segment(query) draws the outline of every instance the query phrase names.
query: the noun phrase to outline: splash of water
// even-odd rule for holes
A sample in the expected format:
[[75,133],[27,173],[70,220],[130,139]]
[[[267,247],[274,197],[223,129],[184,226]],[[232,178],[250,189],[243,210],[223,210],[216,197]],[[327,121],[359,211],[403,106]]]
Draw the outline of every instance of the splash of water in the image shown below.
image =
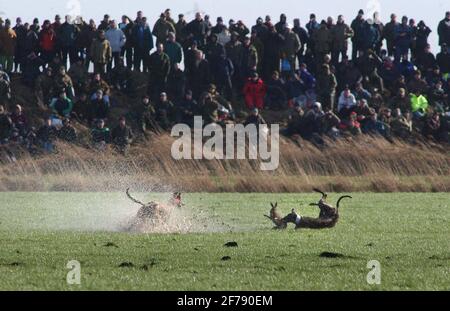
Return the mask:
[[80,0],[68,0],[66,4],[66,9],[68,10],[67,15],[71,16],[71,20],[75,20],[75,19],[80,17],[81,16],[82,8]]
[[381,14],[381,2],[378,0],[368,0],[366,6],[366,11],[367,11],[366,15],[371,18],[373,17],[375,13]]

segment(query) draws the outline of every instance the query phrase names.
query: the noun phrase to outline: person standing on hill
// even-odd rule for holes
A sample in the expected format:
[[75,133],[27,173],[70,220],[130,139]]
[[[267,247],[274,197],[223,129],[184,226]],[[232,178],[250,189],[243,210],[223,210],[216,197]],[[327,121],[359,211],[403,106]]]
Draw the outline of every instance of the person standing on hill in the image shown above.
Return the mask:
[[0,31],[0,63],[5,71],[8,73],[11,73],[13,69],[15,51],[17,38],[16,32],[11,28],[11,23],[9,19],[6,19],[4,27]]
[[114,67],[118,65],[121,55],[122,49],[125,45],[126,41],[126,37],[122,30],[118,28],[117,23],[113,20],[110,24],[110,28],[106,31],[105,35],[106,39],[110,42],[112,53],[112,57],[107,66],[108,73],[110,73],[113,67],[112,64],[114,60]]
[[195,18],[194,20],[187,24],[186,28],[186,32],[188,35],[188,37],[186,37],[192,41],[196,41],[197,42],[199,47],[203,47],[206,43],[206,39],[208,32],[208,25],[203,18],[201,13],[196,13]]
[[61,48],[61,55],[62,61],[64,66],[67,66],[68,56],[69,58],[70,64],[74,62],[77,57],[76,44],[77,37],[79,33],[79,29],[73,24],[69,15],[65,16],[65,22],[59,27],[57,35],[58,42]]
[[170,61],[172,65],[179,64],[180,64],[183,58],[183,49],[181,45],[176,41],[176,37],[175,33],[171,32],[168,34],[168,38],[164,44],[164,49],[165,53],[169,56]]
[[101,31],[101,30],[106,32],[109,29],[110,25],[110,16],[107,14],[105,14],[103,20],[101,21],[99,27],[98,25],[98,30]]
[[324,111],[334,110],[336,89],[337,85],[337,81],[335,75],[331,71],[329,65],[323,64],[321,68],[321,72],[317,78],[316,90],[318,97],[319,101],[322,103]]
[[444,19],[440,21],[438,27],[439,45],[442,47],[445,43],[448,49],[450,46],[450,11],[447,11]]
[[94,73],[100,73],[103,77],[106,72],[106,65],[111,61],[112,57],[112,49],[110,43],[106,38],[105,33],[102,29],[98,34],[97,38],[92,42],[90,49],[90,58],[94,64]]
[[124,33],[125,37],[125,44],[122,48],[121,55],[122,59],[123,57],[126,61],[126,65],[128,69],[132,69],[133,67],[133,44],[134,46],[133,37],[133,30],[134,24],[128,16],[124,15],[123,17],[122,15],[122,21],[119,25],[119,29]]
[[165,14],[161,14],[160,17],[155,24],[153,28],[152,34],[157,38],[156,44],[162,43],[163,44],[165,43],[168,37],[169,33],[176,33],[176,30],[173,24],[165,19],[167,18]]
[[52,61],[56,54],[57,50],[57,39],[56,34],[51,25],[49,20],[45,20],[42,29],[39,35],[39,41],[41,50],[41,54],[40,56],[46,64]]
[[[296,67],[296,62],[297,54],[301,48],[302,46],[300,39],[296,33],[294,32],[289,24],[285,24],[284,27],[284,32],[281,34],[285,37],[284,44],[282,50],[286,58],[286,59],[289,63],[291,68],[290,72],[292,73],[295,71]],[[248,71],[246,74],[248,75]],[[255,68],[256,70],[256,65]]]
[[339,64],[339,58],[342,54],[342,59],[347,58],[348,43],[348,39],[353,38],[354,32],[352,28],[346,24],[343,16],[339,15],[336,25],[331,29],[332,45],[331,43],[332,55],[332,60],[334,64]]
[[382,36],[386,41],[387,46],[388,56],[392,57],[395,53],[395,32],[399,24],[397,21],[397,17],[396,14],[391,14],[391,20],[385,26],[383,30]]
[[164,52],[164,47],[162,43],[158,43],[157,46],[157,50],[153,53],[152,53],[148,59],[148,67],[150,76],[149,81],[149,85],[152,95],[154,96],[166,90],[168,77],[171,69],[171,64],[169,56]]
[[143,18],[137,19],[133,28],[133,35],[132,35],[134,46],[134,70],[139,72],[141,69],[141,65],[143,68],[143,72],[147,72],[147,68],[146,59],[151,51],[154,47],[153,37],[149,26],[145,17],[141,17]]
[[27,28],[22,24],[22,20],[19,16],[16,20],[16,25],[13,29],[16,33],[17,37],[17,41],[16,46],[14,58],[15,68],[15,72],[20,72],[22,68],[21,67],[19,71],[19,68],[23,62],[24,58],[26,57],[25,50],[25,43],[27,31]]
[[412,44],[412,30],[408,23],[408,17],[403,15],[402,19],[402,23],[398,25],[395,31],[395,41],[396,45],[395,52],[395,60],[397,64],[400,61],[401,57],[406,55],[407,56],[410,48]]
[[364,17],[364,12],[361,8],[358,13],[357,17],[353,20],[351,24],[351,28],[353,29],[354,35],[352,38],[353,47],[352,50],[352,60],[356,60],[357,56],[358,58],[358,53],[361,49],[362,30],[362,26],[365,20]]

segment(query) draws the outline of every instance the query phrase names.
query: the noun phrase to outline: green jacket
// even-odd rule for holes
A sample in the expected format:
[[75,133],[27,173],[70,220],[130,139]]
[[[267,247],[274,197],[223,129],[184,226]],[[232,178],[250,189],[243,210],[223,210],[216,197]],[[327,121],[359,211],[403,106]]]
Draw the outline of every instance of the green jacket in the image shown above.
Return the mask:
[[165,53],[157,54],[159,53],[155,52],[149,56],[148,63],[150,75],[151,78],[158,79],[162,79],[166,81],[169,74],[171,68],[171,64],[169,56]]
[[54,98],[51,102],[49,106],[54,112],[62,116],[69,116],[72,111],[73,107],[73,102],[67,96],[63,101],[59,98]]
[[164,46],[164,52],[168,55],[171,62],[171,64],[180,63],[181,63],[183,55],[182,50],[182,46],[177,42],[166,41],[165,45]]
[[415,94],[411,94],[411,106],[412,112],[416,112],[420,110],[425,113],[428,107],[428,101],[426,97],[422,95],[416,96]]

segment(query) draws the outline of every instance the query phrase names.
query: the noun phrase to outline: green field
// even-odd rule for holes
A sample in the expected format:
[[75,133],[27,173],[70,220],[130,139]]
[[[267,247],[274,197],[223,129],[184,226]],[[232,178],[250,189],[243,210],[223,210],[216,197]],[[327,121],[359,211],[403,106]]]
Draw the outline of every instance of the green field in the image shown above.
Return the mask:
[[[302,215],[315,216],[318,210],[306,205],[318,199],[318,194],[185,194],[185,214],[193,219],[192,233],[150,234],[122,233],[123,224],[138,210],[122,193],[0,193],[0,290],[450,290],[450,194],[374,194],[364,193],[352,194],[355,199],[342,202],[341,220],[335,229],[316,231],[307,230],[295,231],[292,227],[282,232],[271,230],[272,224],[262,216],[270,209],[269,202],[277,201],[284,215],[295,207]],[[67,264],[71,259],[81,262],[81,285],[66,284]],[[366,281],[369,260],[378,260],[381,264],[381,285],[369,285]],[[319,256],[324,252],[340,254],[338,258],[327,258]],[[229,248],[223,245],[231,241],[237,242],[238,247]],[[338,194],[331,194],[330,201],[336,201]],[[146,195],[147,201],[156,196]],[[135,194],[142,199],[146,196]]]

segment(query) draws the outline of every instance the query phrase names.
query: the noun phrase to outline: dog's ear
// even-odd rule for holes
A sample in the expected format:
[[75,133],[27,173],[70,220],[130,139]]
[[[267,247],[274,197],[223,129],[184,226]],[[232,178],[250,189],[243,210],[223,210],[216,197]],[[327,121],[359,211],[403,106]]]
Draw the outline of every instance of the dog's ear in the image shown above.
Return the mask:
[[274,206],[276,209],[278,205],[278,202],[276,202]]
[[274,210],[275,206],[271,201],[270,203],[271,206]]
[[291,213],[293,214],[297,214],[296,213],[295,209],[292,209]]

